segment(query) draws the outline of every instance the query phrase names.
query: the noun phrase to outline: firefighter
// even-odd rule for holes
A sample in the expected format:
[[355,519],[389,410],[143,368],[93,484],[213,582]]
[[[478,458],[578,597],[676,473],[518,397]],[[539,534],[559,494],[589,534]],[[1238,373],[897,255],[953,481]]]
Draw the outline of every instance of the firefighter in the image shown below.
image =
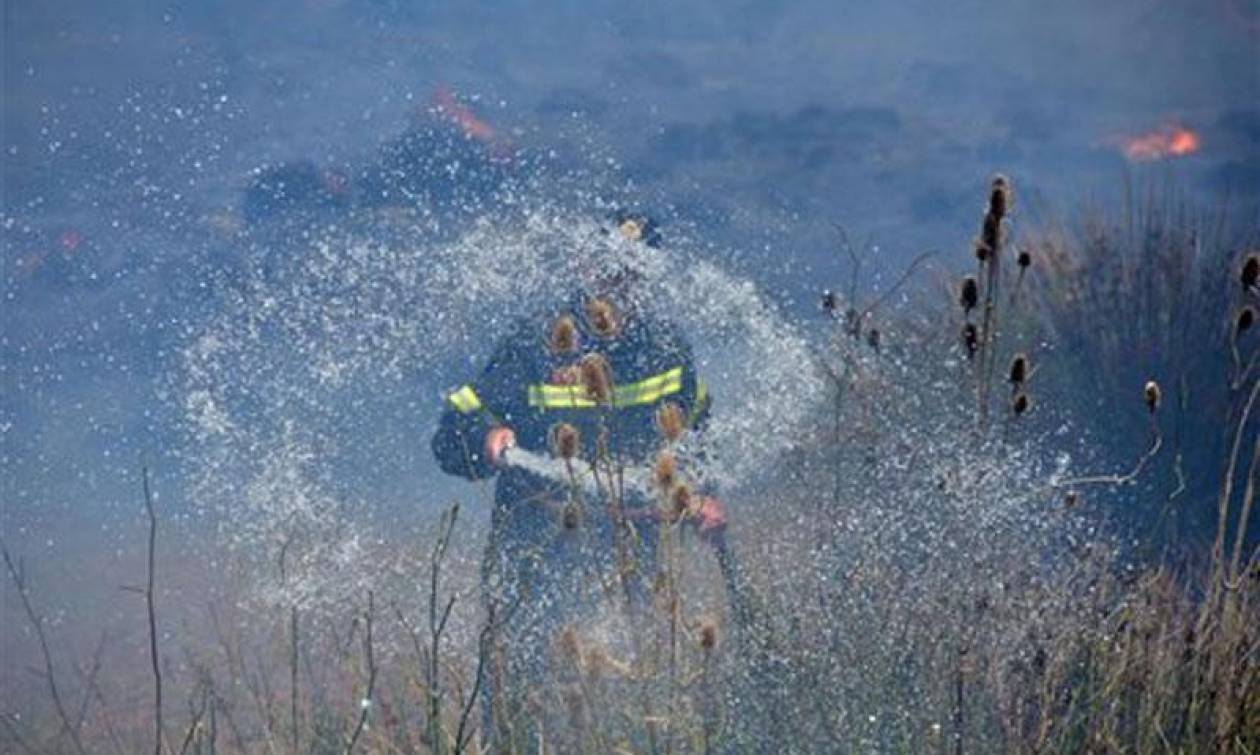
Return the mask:
[[[708,389],[697,374],[690,346],[674,324],[654,315],[635,302],[637,271],[625,266],[610,274],[594,275],[559,309],[521,320],[498,346],[479,377],[449,394],[432,446],[442,470],[472,480],[496,477],[491,533],[482,568],[483,593],[497,606],[516,606],[502,639],[507,657],[500,676],[489,681],[538,679],[558,627],[579,620],[617,582],[630,594],[640,593],[654,547],[658,503],[629,494],[620,502],[621,522],[604,502],[576,496],[564,479],[550,479],[502,462],[506,450],[516,446],[536,454],[555,454],[553,439],[557,427],[576,428],[579,440],[575,463],[586,464],[593,458],[612,458],[627,466],[650,466],[663,444],[657,418],[663,405],[681,416],[692,433],[703,428],[709,411]],[[716,542],[725,530],[725,512],[715,497],[696,494],[688,521],[705,538]],[[656,235],[642,218],[627,216],[615,219],[612,231],[641,244]],[[618,527],[633,531],[630,573],[617,560]],[[606,396],[599,396],[588,380],[593,368],[610,378]]]

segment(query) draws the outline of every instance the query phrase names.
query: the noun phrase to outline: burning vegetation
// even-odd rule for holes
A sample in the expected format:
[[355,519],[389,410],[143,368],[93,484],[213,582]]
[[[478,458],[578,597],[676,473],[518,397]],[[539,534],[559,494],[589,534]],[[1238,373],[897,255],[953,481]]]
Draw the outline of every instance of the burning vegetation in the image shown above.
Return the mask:
[[1149,162],[1192,155],[1200,151],[1202,144],[1202,139],[1196,131],[1179,124],[1170,122],[1154,130],[1144,133],[1121,138],[1120,146],[1124,154],[1131,160],[1139,162]]

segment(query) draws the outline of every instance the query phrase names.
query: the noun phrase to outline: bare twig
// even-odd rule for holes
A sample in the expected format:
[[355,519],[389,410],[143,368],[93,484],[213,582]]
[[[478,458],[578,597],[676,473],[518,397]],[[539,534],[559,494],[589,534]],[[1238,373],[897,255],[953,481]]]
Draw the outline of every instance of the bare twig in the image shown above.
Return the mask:
[[345,751],[346,755],[353,751],[366,725],[367,720],[374,698],[374,694],[377,675],[377,666],[375,660],[373,638],[374,591],[368,590],[368,606],[365,618],[365,632],[364,647],[368,673],[368,678],[365,696],[360,702],[360,711],[356,725],[346,745]]
[[861,261],[851,245],[847,232],[843,226],[833,222],[832,225],[840,237],[841,247],[849,257],[851,261],[851,274],[847,293],[849,302],[855,301],[857,293],[858,282],[861,268]]
[[75,732],[81,734],[82,728],[86,718],[92,696],[91,689],[95,683],[101,667],[103,651],[107,640],[107,632],[102,630],[97,646],[93,653],[89,670],[85,675],[83,694],[75,722]]
[[444,750],[441,721],[442,694],[440,674],[440,648],[443,636],[456,599],[455,595],[450,596],[439,611],[439,596],[441,569],[450,543],[460,506],[456,503],[443,513],[440,521],[438,537],[431,554],[430,567],[429,621],[430,637],[430,646],[426,671],[429,700],[429,732],[430,748],[437,754]]
[[190,707],[192,715],[179,751],[179,755],[184,755],[196,740],[201,729],[202,721],[210,704],[210,691],[203,686],[200,697],[200,705],[194,706],[190,700]]
[[147,581],[144,593],[146,602],[149,637],[149,646],[154,685],[155,740],[154,745],[155,755],[162,755],[163,743],[163,730],[162,675],[157,641],[157,625],[154,587],[155,583],[155,562],[157,527],[157,519],[150,488],[148,467],[143,467],[142,472],[142,483],[145,508],[149,523],[147,558]]
[[10,740],[18,746],[23,752],[35,754],[37,751],[26,739],[18,728],[11,719],[11,715],[7,714],[0,714],[0,724],[3,724],[5,730],[8,734]]
[[36,612],[30,600],[29,593],[23,574],[15,565],[6,544],[0,539],[0,552],[17,591],[28,621],[34,629],[42,653],[44,665],[44,673],[49,689],[49,693],[65,732],[69,737],[76,753],[83,755],[84,749],[77,730],[71,723],[59,689],[57,685],[54,665],[43,623],[43,617]]
[[884,293],[862,311],[858,319],[858,323],[862,321],[888,300],[907,282],[914,271],[920,264],[938,253],[938,250],[929,250],[919,254],[914,258],[894,284]]
[[1151,459],[1157,455],[1162,446],[1162,434],[1159,429],[1157,421],[1152,417],[1151,424],[1152,442],[1150,447],[1138,460],[1135,466],[1130,472],[1122,474],[1094,475],[1068,479],[1054,482],[1049,486],[1053,489],[1059,489],[1089,485],[1106,485],[1119,486],[1134,482]]
[[496,606],[492,603],[488,609],[486,620],[479,636],[478,645],[478,655],[473,685],[463,706],[457,728],[455,739],[455,754],[459,755],[470,742],[473,731],[465,733],[474,707],[479,696],[484,680],[485,666],[490,650],[490,640],[496,623],[495,610]]

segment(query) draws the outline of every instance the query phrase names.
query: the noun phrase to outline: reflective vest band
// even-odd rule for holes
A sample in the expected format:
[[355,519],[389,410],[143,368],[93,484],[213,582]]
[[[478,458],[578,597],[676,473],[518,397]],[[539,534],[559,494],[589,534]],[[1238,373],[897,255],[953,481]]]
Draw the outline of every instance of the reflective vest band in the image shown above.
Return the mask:
[[696,393],[695,400],[688,421],[688,425],[694,427],[699,420],[708,402],[708,390],[706,382],[702,380],[697,380]]
[[[682,388],[683,368],[679,367],[632,384],[614,386],[611,404],[616,408],[651,404],[666,396],[678,393]],[[548,409],[567,408],[593,408],[600,405],[588,396],[585,386],[577,385],[540,384],[529,387],[529,405]]]
[[470,413],[478,411],[482,408],[482,404],[477,394],[471,386],[465,385],[448,396],[448,400],[454,407],[458,411],[462,413]]

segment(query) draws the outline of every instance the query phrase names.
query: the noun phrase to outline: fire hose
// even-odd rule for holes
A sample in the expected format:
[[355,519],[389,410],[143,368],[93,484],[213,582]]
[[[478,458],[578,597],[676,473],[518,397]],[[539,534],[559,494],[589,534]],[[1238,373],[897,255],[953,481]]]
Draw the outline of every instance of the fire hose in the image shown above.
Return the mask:
[[[606,495],[607,487],[592,467],[580,465],[566,464],[563,460],[538,454],[517,446],[510,446],[501,453],[500,462],[504,465],[523,470],[559,483],[576,485],[583,494],[598,498]],[[742,574],[735,554],[721,531],[705,539],[713,548],[733,612],[736,626],[749,630],[757,612],[749,590],[745,589]],[[617,470],[617,484],[621,490],[651,501],[657,491],[652,470],[641,466],[625,465]]]

